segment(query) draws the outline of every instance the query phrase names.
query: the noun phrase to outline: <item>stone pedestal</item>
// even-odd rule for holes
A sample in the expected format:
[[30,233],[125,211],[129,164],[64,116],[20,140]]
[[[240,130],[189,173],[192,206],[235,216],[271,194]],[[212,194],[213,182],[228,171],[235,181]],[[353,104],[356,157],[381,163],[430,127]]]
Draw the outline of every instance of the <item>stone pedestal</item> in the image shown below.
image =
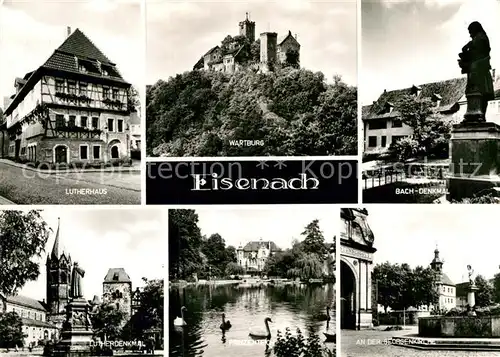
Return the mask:
[[494,123],[486,122],[464,122],[453,127],[451,139],[451,153],[450,176],[447,183],[448,191],[447,200],[460,200],[493,192],[497,192],[492,188],[500,187],[500,126]]
[[482,97],[481,93],[477,92],[473,93],[466,94],[467,102],[467,110],[464,116],[464,122],[466,123],[473,122],[471,123],[480,122],[485,122],[485,116],[482,112],[481,104],[482,102]]
[[474,310],[475,304],[475,291],[479,290],[478,289],[475,285],[470,285],[468,289],[467,297],[467,301],[469,308],[470,306],[470,310],[468,313],[469,316],[476,316],[476,314]]
[[93,332],[89,317],[90,304],[82,298],[74,299],[66,306],[66,318],[61,333],[61,340],[54,346],[53,357],[75,357],[90,356],[91,352],[91,343],[93,335]]

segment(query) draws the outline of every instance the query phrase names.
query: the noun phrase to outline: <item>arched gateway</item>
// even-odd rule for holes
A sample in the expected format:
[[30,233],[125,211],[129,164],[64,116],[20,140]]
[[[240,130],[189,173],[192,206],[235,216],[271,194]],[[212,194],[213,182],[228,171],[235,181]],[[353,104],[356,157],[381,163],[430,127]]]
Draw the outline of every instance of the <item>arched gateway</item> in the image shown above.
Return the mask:
[[372,327],[372,282],[371,278],[373,269],[373,254],[377,251],[373,246],[374,236],[366,221],[368,214],[367,209],[341,209],[342,230],[340,236],[340,246],[341,262],[340,266],[341,296],[341,329],[359,329]]

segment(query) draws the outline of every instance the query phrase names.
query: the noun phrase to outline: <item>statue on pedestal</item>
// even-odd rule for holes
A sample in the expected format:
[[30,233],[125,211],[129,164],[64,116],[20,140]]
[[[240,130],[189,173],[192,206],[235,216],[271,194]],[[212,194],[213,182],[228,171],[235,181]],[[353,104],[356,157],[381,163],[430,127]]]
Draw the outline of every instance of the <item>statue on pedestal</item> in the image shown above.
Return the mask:
[[488,102],[494,98],[493,80],[491,75],[490,54],[491,49],[489,39],[485,31],[480,23],[476,21],[470,24],[468,29],[471,39],[462,49],[462,51],[459,55],[458,63],[463,73],[467,73],[467,83],[465,91],[467,99],[467,111],[464,116],[464,122],[482,122],[486,121],[486,113]]
[[83,298],[82,279],[85,275],[85,271],[79,267],[78,263],[76,262],[75,261],[72,273],[71,285],[70,296],[75,299],[82,298]]
[[471,266],[472,265],[467,265],[468,275],[469,279],[469,283],[471,287],[476,285],[475,284],[474,277],[473,278],[474,271]]

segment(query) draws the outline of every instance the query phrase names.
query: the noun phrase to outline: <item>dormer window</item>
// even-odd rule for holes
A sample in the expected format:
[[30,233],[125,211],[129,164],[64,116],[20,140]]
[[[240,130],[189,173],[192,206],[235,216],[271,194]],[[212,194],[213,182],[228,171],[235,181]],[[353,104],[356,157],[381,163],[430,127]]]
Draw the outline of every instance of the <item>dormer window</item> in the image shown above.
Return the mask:
[[421,91],[421,87],[414,85],[413,85],[411,89],[411,93],[412,95],[419,96],[419,95]]
[[80,63],[79,62],[78,69],[79,71],[83,73],[87,73],[87,68],[86,70],[85,66]]
[[432,96],[432,100],[435,104],[436,102],[436,107],[439,107],[440,106],[442,97],[438,94],[434,93]]

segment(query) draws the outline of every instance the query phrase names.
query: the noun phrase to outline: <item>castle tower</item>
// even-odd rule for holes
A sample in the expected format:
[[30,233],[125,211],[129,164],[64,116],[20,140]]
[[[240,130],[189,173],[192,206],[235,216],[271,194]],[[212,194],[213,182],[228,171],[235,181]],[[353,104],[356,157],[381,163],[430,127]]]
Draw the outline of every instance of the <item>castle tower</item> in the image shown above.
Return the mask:
[[268,64],[272,63],[276,63],[277,57],[277,33],[273,32],[266,32],[260,34],[260,57],[261,63]]
[[71,272],[71,257],[63,251],[60,255],[60,219],[58,219],[58,227],[56,232],[55,241],[50,256],[47,256],[46,264],[47,280],[47,284],[46,299],[50,316],[51,315],[65,314],[65,308],[69,300]]
[[124,313],[124,319],[122,322],[122,327],[130,320],[132,313],[132,283],[130,278],[123,268],[110,268],[103,281],[103,304],[113,304]]
[[245,21],[243,21],[239,22],[239,32],[240,36],[244,36],[249,39],[250,43],[255,41],[255,22],[249,20],[249,16],[247,11]]

